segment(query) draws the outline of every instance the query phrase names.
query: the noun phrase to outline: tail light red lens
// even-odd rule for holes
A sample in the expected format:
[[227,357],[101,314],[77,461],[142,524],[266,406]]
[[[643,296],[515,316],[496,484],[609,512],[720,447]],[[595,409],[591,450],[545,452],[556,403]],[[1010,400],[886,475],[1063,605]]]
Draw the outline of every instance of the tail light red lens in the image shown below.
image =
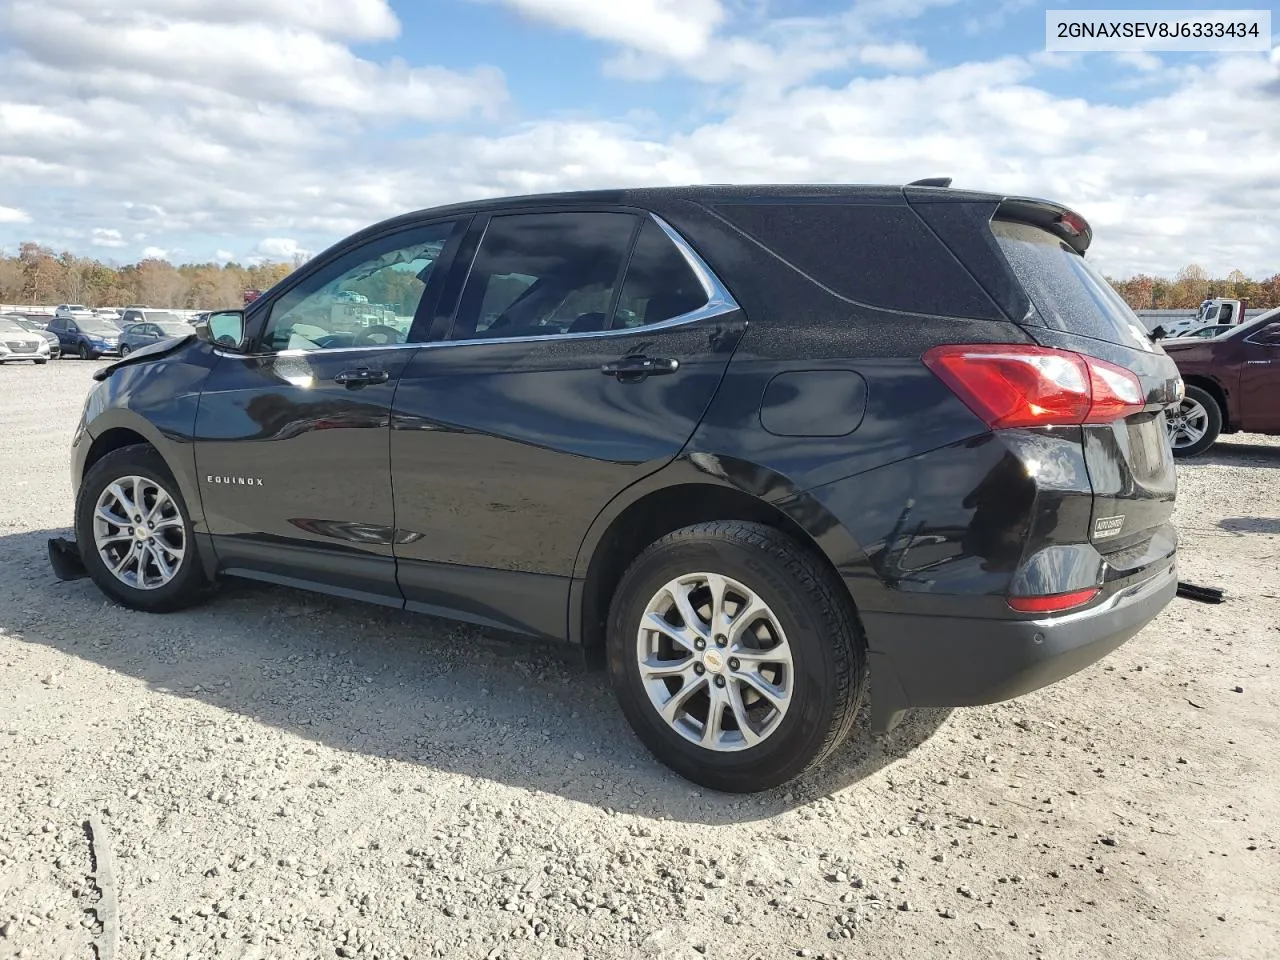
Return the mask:
[[1099,594],[1100,588],[1093,587],[1063,594],[1028,597],[1010,597],[1007,601],[1008,605],[1016,611],[1030,613],[1049,613],[1060,612],[1087,604]]
[[1058,224],[1067,232],[1073,236],[1080,236],[1090,229],[1088,223],[1078,214],[1069,211],[1062,214],[1058,219]]
[[1113,422],[1143,410],[1142,384],[1133,373],[1106,361],[1063,350],[1025,345],[943,345],[929,350],[923,357],[925,364],[992,429]]

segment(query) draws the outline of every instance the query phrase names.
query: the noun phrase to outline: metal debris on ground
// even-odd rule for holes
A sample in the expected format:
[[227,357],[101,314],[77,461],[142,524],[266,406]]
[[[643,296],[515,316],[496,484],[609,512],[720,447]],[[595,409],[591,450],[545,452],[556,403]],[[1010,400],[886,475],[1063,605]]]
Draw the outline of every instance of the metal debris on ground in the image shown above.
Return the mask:
[[98,960],[115,960],[119,934],[119,920],[113,857],[109,837],[100,817],[95,814],[90,817],[87,824],[89,832],[90,848],[93,865],[93,879],[101,898],[89,908],[96,914],[101,928],[94,945]]

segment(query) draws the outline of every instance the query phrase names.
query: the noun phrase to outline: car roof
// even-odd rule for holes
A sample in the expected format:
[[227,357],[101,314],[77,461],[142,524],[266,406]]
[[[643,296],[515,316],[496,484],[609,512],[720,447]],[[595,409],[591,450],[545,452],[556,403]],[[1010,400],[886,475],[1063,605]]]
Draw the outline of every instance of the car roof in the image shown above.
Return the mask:
[[[708,184],[703,185],[632,187],[506,196],[473,200],[407,212],[404,218],[419,218],[462,213],[479,213],[501,208],[569,204],[591,204],[628,205],[644,208],[662,206],[681,201],[722,202],[768,199],[901,199],[904,186],[868,184]],[[934,187],[912,186],[913,190],[937,194],[948,199],[973,199],[1002,200],[1004,195]]]
[[[1000,204],[999,214],[1043,226],[1072,211],[1059,203],[1043,199],[950,188],[940,179],[896,185],[872,184],[717,184],[670,186],[630,187],[485,198],[407,212],[371,225],[355,233],[317,256],[317,260],[354,240],[429,219],[487,213],[498,210],[579,205],[630,206],[657,212],[689,202],[710,204],[769,201],[901,203],[905,200],[937,202],[980,202]],[[1085,223],[1082,232],[1064,239],[1082,254],[1090,244],[1093,232]]]

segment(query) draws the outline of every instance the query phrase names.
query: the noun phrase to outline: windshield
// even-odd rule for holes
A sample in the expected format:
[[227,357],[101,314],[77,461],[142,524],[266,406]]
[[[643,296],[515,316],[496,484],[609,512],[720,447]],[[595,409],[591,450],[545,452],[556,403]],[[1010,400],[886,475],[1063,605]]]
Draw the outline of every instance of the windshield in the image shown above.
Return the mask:
[[0,332],[10,333],[21,332],[27,332],[17,322],[8,318],[0,317]]
[[77,325],[82,332],[89,334],[114,335],[119,334],[119,329],[115,326],[103,320],[95,318],[96,319],[81,320],[77,322]]
[[154,320],[150,321],[158,327],[163,335],[176,337],[185,336],[193,332],[192,327],[176,319],[174,320]]

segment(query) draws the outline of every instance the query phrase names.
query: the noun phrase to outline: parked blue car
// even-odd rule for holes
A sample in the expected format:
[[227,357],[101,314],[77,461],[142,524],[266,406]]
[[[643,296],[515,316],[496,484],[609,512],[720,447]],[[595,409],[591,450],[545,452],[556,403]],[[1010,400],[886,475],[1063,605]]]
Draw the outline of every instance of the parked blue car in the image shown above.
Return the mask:
[[125,322],[132,320],[131,314],[140,318],[133,322],[128,322],[121,333],[119,350],[122,357],[135,350],[168,339],[189,336],[194,332],[193,327],[174,314],[164,311],[148,310],[146,311],[128,311],[125,316]]
[[119,353],[120,329],[104,318],[88,318],[70,319],[56,316],[48,325],[46,329],[58,337],[63,357],[75,356],[86,360]]

